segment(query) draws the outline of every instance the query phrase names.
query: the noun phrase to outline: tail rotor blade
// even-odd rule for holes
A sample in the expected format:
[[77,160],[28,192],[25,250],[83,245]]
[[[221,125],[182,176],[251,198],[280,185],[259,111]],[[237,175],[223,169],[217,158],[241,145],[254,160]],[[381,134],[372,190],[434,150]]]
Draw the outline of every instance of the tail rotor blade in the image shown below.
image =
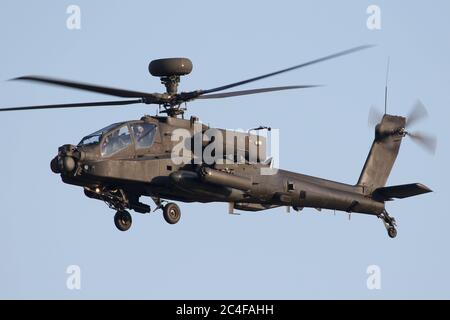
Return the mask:
[[407,116],[406,126],[409,127],[414,124],[427,117],[428,113],[425,107],[421,101],[417,100],[412,109],[408,117]]
[[377,125],[377,124],[381,122],[383,115],[378,109],[373,106],[372,105],[369,111],[368,122],[369,127],[373,127]]
[[413,133],[408,133],[408,136],[415,142],[420,146],[430,153],[435,154],[437,143],[437,138],[434,136],[430,135],[420,132],[411,132]]

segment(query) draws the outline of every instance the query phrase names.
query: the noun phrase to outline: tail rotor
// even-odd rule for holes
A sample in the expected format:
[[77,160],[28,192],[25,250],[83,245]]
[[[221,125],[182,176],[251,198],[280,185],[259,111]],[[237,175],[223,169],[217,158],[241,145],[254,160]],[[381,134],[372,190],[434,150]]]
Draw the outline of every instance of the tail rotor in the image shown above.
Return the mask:
[[408,131],[409,128],[419,122],[428,117],[428,113],[425,107],[421,101],[417,100],[408,116],[406,120],[405,135],[410,137],[414,142],[431,154],[435,154],[437,145],[437,140],[436,136],[419,131]]
[[[423,103],[418,99],[413,106],[406,119],[406,123],[405,128],[399,128],[400,133],[411,138],[411,140],[417,144],[425,150],[431,154],[435,154],[437,145],[437,139],[434,135],[426,133],[419,131],[409,131],[409,129],[421,121],[428,117],[428,113],[426,108]],[[376,108],[372,106],[370,109],[368,119],[368,123],[370,127],[373,127],[380,123],[384,115]]]

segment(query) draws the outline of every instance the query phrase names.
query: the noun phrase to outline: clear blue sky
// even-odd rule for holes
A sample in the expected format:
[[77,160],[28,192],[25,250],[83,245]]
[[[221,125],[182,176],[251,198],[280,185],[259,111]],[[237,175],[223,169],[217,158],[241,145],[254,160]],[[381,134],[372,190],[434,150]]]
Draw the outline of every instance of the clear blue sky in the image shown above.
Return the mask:
[[[0,298],[183,298],[261,298],[265,299],[334,298],[450,298],[449,254],[450,226],[448,171],[449,156],[450,54],[449,1],[221,1],[14,1],[0,2],[0,81],[26,74],[41,74],[152,92],[162,90],[159,80],[148,75],[147,66],[151,59],[187,55],[194,63],[193,74],[184,78],[180,88],[187,90],[213,87],[286,67],[360,44],[378,44],[374,49],[256,83],[242,89],[275,85],[326,84],[323,88],[190,103],[189,112],[214,127],[247,128],[265,124],[281,130],[281,168],[350,183],[356,182],[373,138],[373,130],[366,125],[370,105],[382,107],[386,59],[391,56],[389,112],[406,115],[416,98],[420,98],[428,108],[431,117],[417,128],[435,133],[439,139],[436,157],[426,154],[409,140],[405,140],[388,184],[421,182],[433,189],[434,193],[388,204],[388,210],[397,218],[399,235],[395,240],[389,239],[380,220],[371,216],[353,215],[351,220],[343,213],[307,210],[300,214],[287,214],[283,208],[263,212],[229,216],[226,204],[180,204],[183,218],[177,226],[167,225],[159,212],[148,215],[134,214],[132,230],[120,233],[113,224],[113,212],[102,203],[85,197],[81,188],[63,184],[50,170],[49,162],[61,144],[78,142],[81,137],[111,123],[155,113],[154,107],[138,106],[111,108],[1,113],[0,199],[2,204],[0,242]],[[33,84],[1,81],[0,87],[1,106],[110,100],[107,96]],[[366,28],[366,9],[372,3],[381,7],[382,30],[372,32]],[[81,266],[81,290],[67,290],[66,285],[66,267],[73,264]],[[373,263],[381,267],[381,290],[368,290],[366,268]],[[66,9],[72,3],[81,7],[81,30],[68,30]]]

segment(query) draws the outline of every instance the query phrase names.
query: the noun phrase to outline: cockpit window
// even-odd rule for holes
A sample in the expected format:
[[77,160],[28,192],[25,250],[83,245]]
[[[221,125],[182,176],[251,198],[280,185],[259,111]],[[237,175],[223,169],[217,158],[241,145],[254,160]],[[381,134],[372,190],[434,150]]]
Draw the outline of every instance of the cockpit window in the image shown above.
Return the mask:
[[131,125],[132,129],[136,143],[136,149],[148,148],[151,147],[155,139],[156,129],[156,125],[147,123],[136,123]]
[[131,144],[131,138],[129,130],[127,125],[124,125],[119,128],[108,134],[104,137],[101,147],[101,156],[108,156],[121,150],[122,150]]
[[80,146],[84,145],[88,145],[95,144],[99,143],[102,135],[103,134],[107,132],[113,128],[121,124],[119,123],[114,123],[116,124],[112,124],[93,133],[83,138],[78,145]]
[[83,138],[78,145],[80,146],[84,146],[93,144],[97,144],[100,140],[101,135],[91,135]]

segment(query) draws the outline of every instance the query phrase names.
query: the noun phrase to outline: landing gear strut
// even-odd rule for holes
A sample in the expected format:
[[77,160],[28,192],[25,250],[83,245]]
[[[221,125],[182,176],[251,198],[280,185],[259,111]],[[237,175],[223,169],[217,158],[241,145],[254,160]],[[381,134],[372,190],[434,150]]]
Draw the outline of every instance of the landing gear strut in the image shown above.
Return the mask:
[[385,226],[389,237],[391,238],[395,238],[397,235],[396,223],[395,218],[391,217],[385,209],[379,216],[379,218],[383,219],[383,222]]
[[125,209],[130,209],[143,214],[151,211],[149,206],[139,201],[140,194],[126,193],[123,189],[107,187],[97,186],[95,187],[85,187],[84,192],[87,197],[103,201],[113,210],[117,211],[114,217],[114,221],[117,228],[121,231],[127,231],[131,227],[132,219],[130,213]]

